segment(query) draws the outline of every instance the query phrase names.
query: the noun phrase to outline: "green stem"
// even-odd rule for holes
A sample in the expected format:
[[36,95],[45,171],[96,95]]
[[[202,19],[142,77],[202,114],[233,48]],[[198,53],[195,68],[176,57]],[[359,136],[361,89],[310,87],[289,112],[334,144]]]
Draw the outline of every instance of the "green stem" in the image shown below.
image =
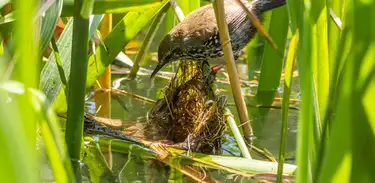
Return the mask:
[[65,137],[68,148],[69,154],[72,160],[73,170],[75,174],[77,182],[81,182],[80,166],[79,162],[80,158],[83,133],[84,104],[85,100],[85,89],[87,72],[88,52],[88,31],[89,23],[88,19],[84,19],[80,14],[80,12],[82,5],[82,0],[75,0],[74,5],[74,13],[72,49],[71,70],[71,75],[69,83],[68,108],[67,115],[66,132]]
[[223,109],[225,110],[224,115],[226,116],[226,120],[229,125],[232,132],[234,136],[242,154],[242,156],[248,159],[252,159],[245,142],[240,132],[234,119],[233,118],[231,113],[229,109],[227,108]]

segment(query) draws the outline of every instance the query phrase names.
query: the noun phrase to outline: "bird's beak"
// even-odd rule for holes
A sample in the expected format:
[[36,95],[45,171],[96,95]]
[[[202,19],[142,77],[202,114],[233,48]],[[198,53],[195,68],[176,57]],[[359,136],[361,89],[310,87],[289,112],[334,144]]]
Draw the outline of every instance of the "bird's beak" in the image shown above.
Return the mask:
[[158,64],[152,73],[150,77],[150,79],[154,77],[159,70],[167,63],[165,62],[159,62]]

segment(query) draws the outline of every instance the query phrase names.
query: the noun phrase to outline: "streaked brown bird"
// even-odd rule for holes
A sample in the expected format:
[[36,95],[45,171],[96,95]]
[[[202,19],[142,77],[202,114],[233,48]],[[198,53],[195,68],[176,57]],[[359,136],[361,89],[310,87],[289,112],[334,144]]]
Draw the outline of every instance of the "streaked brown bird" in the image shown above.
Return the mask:
[[[223,53],[220,41],[219,32],[212,3],[201,7],[196,10],[189,13],[183,21],[175,26],[163,39],[159,46],[158,53],[158,58],[159,62],[151,75],[151,78],[167,63],[179,60],[192,60],[211,63],[224,63]],[[256,29],[249,20],[245,11],[238,3],[233,0],[224,0],[224,5],[227,23],[231,41],[232,49],[236,61],[240,55],[242,50],[256,33]],[[245,0],[241,0],[249,10],[253,12],[260,21],[263,12],[276,8],[285,4],[287,0],[253,0],[251,3]]]

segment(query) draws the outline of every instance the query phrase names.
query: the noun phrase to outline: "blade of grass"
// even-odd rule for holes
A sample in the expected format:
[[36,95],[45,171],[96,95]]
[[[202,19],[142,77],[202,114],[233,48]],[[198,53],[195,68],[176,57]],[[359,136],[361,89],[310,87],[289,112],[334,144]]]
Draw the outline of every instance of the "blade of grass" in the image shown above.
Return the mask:
[[56,64],[58,69],[59,75],[61,79],[62,85],[62,87],[65,93],[65,97],[67,98],[69,90],[68,87],[68,83],[66,77],[65,77],[66,75],[63,68],[60,57],[60,54],[58,48],[54,39],[55,38],[52,38],[51,43],[53,51],[53,54],[55,58]]
[[278,161],[279,159],[278,169],[277,182],[280,183],[282,182],[282,176],[284,160],[285,154],[286,140],[288,124],[288,120],[289,98],[290,98],[293,76],[293,71],[295,63],[296,54],[296,50],[298,46],[299,32],[298,34],[298,30],[292,37],[289,47],[287,56],[285,72],[284,87],[283,99],[282,104],[282,124],[280,136],[280,143],[279,154]]
[[312,84],[311,57],[310,53],[311,49],[311,27],[310,20],[308,16],[309,10],[307,10],[302,1],[294,0],[288,0],[287,3],[289,15],[291,24],[292,33],[300,32],[300,43],[297,50],[297,59],[298,67],[300,75],[300,83],[302,99],[299,120],[299,124],[297,138],[297,161],[298,165],[297,174],[297,182],[309,182],[311,174],[310,173],[311,168],[310,167],[309,157],[310,149],[309,145],[311,141],[310,136],[312,135],[311,128],[313,121],[313,108],[311,107],[312,99]]
[[167,4],[167,5],[163,7],[156,17],[154,19],[152,23],[140,48],[136,56],[133,67],[131,68],[129,78],[134,79],[137,75],[140,65],[139,64],[144,57],[145,54],[147,53],[150,46],[154,38],[159,27],[163,21],[165,16],[166,16],[167,12],[170,7],[170,4]]
[[261,72],[259,79],[259,84],[257,93],[257,97],[259,104],[264,105],[271,105],[276,92],[280,84],[280,80],[284,59],[284,52],[287,38],[288,30],[288,17],[287,10],[286,6],[273,10],[269,27],[269,33],[272,38],[279,49],[275,50],[270,44],[266,44],[264,49],[263,56]]
[[199,8],[200,6],[200,2],[201,4],[200,0],[191,0],[189,1],[190,3],[190,11],[193,11]]
[[[0,116],[1,114],[0,123],[0,141],[1,145],[0,158],[0,176],[3,182],[26,182],[35,183],[39,182],[37,174],[36,157],[35,152],[35,145],[30,143],[30,141],[36,141],[33,139],[29,139],[30,136],[24,132],[32,127],[26,125],[21,119],[21,107],[18,107],[16,103],[17,99],[12,102],[5,103],[5,101],[9,100],[7,93],[0,89]],[[3,87],[3,83],[0,83],[0,86]],[[27,124],[30,124],[30,121],[27,121]],[[27,151],[29,153],[24,153]]]
[[[331,181],[335,180],[339,182],[349,182],[351,174],[351,168],[353,165],[353,146],[350,140],[353,138],[353,134],[351,131],[350,119],[352,115],[351,109],[347,107],[353,105],[350,98],[351,96],[350,92],[354,87],[351,82],[345,82],[350,80],[353,75],[352,69],[349,68],[349,59],[354,56],[352,50],[346,59],[348,59],[344,67],[345,74],[338,78],[337,90],[335,93],[337,100],[335,100],[335,105],[333,106],[333,110],[342,115],[334,115],[332,118],[332,123],[330,127],[330,137],[325,148],[325,152],[320,166],[322,170],[317,171],[319,180],[320,182],[324,182]],[[340,47],[343,47],[343,42],[347,40],[343,39],[341,41]],[[344,31],[348,28],[345,26]]]
[[[92,10],[92,14],[118,13],[125,13],[130,11],[134,11],[141,12],[145,10],[154,8],[161,5],[161,1],[159,0],[110,0],[112,1],[104,0],[94,0],[94,5]],[[72,16],[74,11],[74,3],[73,5],[74,0],[64,0],[62,15],[63,16]]]
[[[327,107],[329,91],[329,77],[329,63],[330,65],[329,57],[328,34],[328,10],[325,0],[314,1],[311,7],[312,31],[312,62],[315,88],[316,94],[314,94],[318,105],[315,106],[316,116],[317,121],[322,123],[324,118]],[[316,137],[321,136],[321,123],[315,124],[316,132]],[[317,146],[320,142],[317,138]]]
[[183,12],[183,15],[186,15],[193,10],[190,9],[190,1],[182,0],[172,0],[171,2],[175,1],[175,3],[176,1]]
[[261,63],[262,57],[264,50],[264,45],[259,35],[256,34],[255,36],[246,47],[246,51],[247,61],[246,59],[248,70],[248,80],[252,80],[256,74],[255,69],[258,65],[258,63]]
[[[70,182],[69,179],[68,172],[66,171],[71,171],[71,167],[64,166],[64,162],[68,159],[65,153],[64,148],[62,148],[62,141],[57,140],[60,136],[60,134],[53,133],[46,121],[49,120],[50,123],[57,123],[54,114],[48,116],[53,118],[47,118],[48,113],[47,110],[51,108],[42,105],[48,103],[45,103],[45,98],[44,94],[36,90],[31,90],[34,96],[33,98],[34,102],[34,107],[39,114],[39,116],[41,119],[39,125],[40,125],[41,133],[44,143],[46,147],[46,151],[52,171],[53,171],[54,179],[56,182],[63,183],[74,182],[74,176],[70,177]],[[53,111],[48,111],[51,112]],[[70,161],[69,164],[70,166]]]
[[313,182],[315,182],[316,177],[315,170],[320,165],[317,165],[318,159],[319,147],[321,147],[322,126],[325,118],[327,106],[328,105],[329,85],[329,68],[330,60],[329,62],[328,35],[328,27],[327,20],[329,12],[327,6],[326,0],[321,0],[319,1],[315,1],[311,6],[311,8],[307,8],[309,13],[309,18],[311,21],[311,25],[307,25],[306,27],[311,28],[311,59],[313,76],[312,87],[313,102],[315,119],[312,124],[313,126],[312,131],[313,135],[311,139],[311,151],[310,156],[311,167],[314,171],[312,172]]
[[169,31],[173,28],[175,23],[175,18],[174,11],[171,7],[167,12],[164,22],[164,35],[169,33]]
[[313,79],[311,65],[311,25],[308,18],[305,18],[305,24],[301,32],[301,42],[298,57],[298,65],[300,76],[301,98],[302,98],[299,122],[297,148],[297,157],[299,170],[298,168],[297,173],[297,182],[310,182],[311,174],[311,169],[310,164],[311,162],[309,157],[311,149],[312,140],[311,136],[313,135],[312,129],[314,122],[314,108],[310,105],[314,103],[313,101],[312,85]]
[[[36,144],[36,129],[37,117],[34,111],[29,109],[33,108],[29,101],[30,93],[27,93],[18,97],[16,101],[18,105],[13,109],[18,111],[19,118],[14,121],[10,117],[8,121],[4,121],[4,123],[14,123],[14,125],[8,124],[10,128],[2,128],[5,130],[12,130],[7,133],[9,136],[18,135],[12,140],[19,139],[22,144],[15,145],[15,143],[4,150],[13,151],[9,149],[15,148],[14,154],[9,157],[16,163],[11,167],[15,168],[13,174],[5,175],[8,177],[15,176],[14,179],[17,182],[38,182]],[[17,11],[15,14],[15,19],[16,17],[15,26],[16,30],[14,39],[16,48],[17,61],[14,73],[15,78],[23,84],[25,88],[37,88],[38,75],[39,65],[37,60],[38,34],[34,26],[33,21],[34,14],[37,6],[37,2],[33,0],[26,1],[18,0],[11,1]],[[23,154],[27,151],[27,155]],[[18,171],[23,169],[26,171]]]
[[342,74],[341,70],[343,70],[343,66],[346,62],[348,57],[348,53],[352,44],[352,33],[348,29],[344,29],[338,48],[338,53],[343,53],[336,57],[337,61],[335,62],[337,65],[335,70],[333,74],[334,78],[330,84],[330,89],[329,96],[330,102],[328,103],[326,115],[324,121],[324,125],[322,131],[322,135],[321,142],[319,149],[318,160],[317,164],[316,169],[317,180],[319,180],[323,163],[323,159],[326,155],[326,150],[328,143],[331,139],[331,134],[332,122],[335,116],[334,114],[336,110],[340,110],[336,106],[338,102],[339,95],[338,91],[341,89],[338,85],[339,81],[339,78],[342,78],[341,74]]
[[[347,67],[347,63],[349,60],[349,51],[352,50],[353,44],[352,37],[353,37],[352,23],[349,21],[344,24],[342,36],[340,37],[336,59],[331,66],[335,68],[332,74],[332,79],[330,83],[330,102],[326,114],[322,137],[322,141],[318,156],[318,160],[315,172],[316,178],[319,182],[329,182],[335,180],[338,182],[346,182],[349,180],[352,163],[352,147],[351,143],[352,135],[350,131],[350,122],[347,120],[350,114],[349,103],[348,92],[351,90],[349,85],[345,85],[342,81],[344,78],[349,77],[347,73],[343,74],[343,70]],[[348,17],[352,17],[351,8],[345,10],[343,16]],[[336,172],[337,177],[331,173]],[[335,113],[343,115],[332,115]]]
[[51,169],[57,182],[68,182],[68,178],[70,178],[70,182],[74,182],[74,178],[71,171],[71,167],[67,154],[63,139],[62,140],[60,128],[55,115],[50,107],[46,101],[45,95],[41,92],[35,89],[31,88],[25,89],[23,84],[18,82],[12,81],[6,81],[1,85],[0,89],[8,92],[14,94],[13,96],[25,95],[26,92],[30,94],[29,102],[31,103],[32,109],[37,115],[39,120],[40,133],[43,139],[44,143],[39,143],[39,145],[45,145],[46,152],[49,159],[49,164],[51,165]]
[[[329,56],[329,61],[330,61],[329,65],[329,69],[330,83],[337,78],[334,77],[334,73],[336,69],[335,66],[337,66],[336,61],[336,57],[342,53],[337,52],[340,39],[341,35],[341,31],[340,30],[337,26],[334,21],[330,20],[328,20],[328,39],[329,45],[328,43],[330,55]],[[331,9],[331,11],[335,13],[335,14],[338,18],[342,19],[343,5],[342,0],[328,0],[330,1],[326,1],[327,7]]]
[[[353,45],[355,45],[355,49],[351,50],[351,57],[349,57],[348,62],[347,72],[350,77],[345,83],[352,87],[350,94],[351,110],[351,118],[348,118],[352,123],[350,123],[353,137],[352,141],[353,153],[353,157],[350,181],[369,182],[375,182],[375,177],[371,171],[375,166],[372,162],[375,162],[375,140],[374,136],[375,128],[375,121],[373,121],[373,111],[368,108],[370,103],[374,97],[374,93],[369,92],[374,91],[375,77],[375,66],[374,53],[375,43],[373,26],[375,27],[374,18],[375,2],[358,1],[352,0],[353,10],[353,25],[354,29]],[[363,20],[368,20],[368,24],[364,23]],[[355,121],[358,123],[353,123]]]

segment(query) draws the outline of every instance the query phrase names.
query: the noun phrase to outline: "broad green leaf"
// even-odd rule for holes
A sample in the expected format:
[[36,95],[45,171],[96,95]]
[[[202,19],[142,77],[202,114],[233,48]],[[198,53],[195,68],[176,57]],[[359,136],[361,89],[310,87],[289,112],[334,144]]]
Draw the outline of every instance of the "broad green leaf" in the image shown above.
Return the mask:
[[[176,1],[182,10],[184,14],[185,15],[186,15],[193,10],[190,9],[190,1],[182,0],[176,0]],[[194,1],[196,0],[192,0]]]
[[289,0],[287,2],[292,33],[294,34],[298,31],[300,34],[299,41],[299,45],[297,51],[297,63],[300,76],[300,83],[302,99],[299,120],[297,140],[297,161],[298,165],[297,174],[297,182],[309,182],[311,174],[311,170],[309,156],[311,148],[312,124],[314,123],[313,118],[314,113],[312,105],[313,104],[312,93],[312,84],[311,55],[311,41],[312,37],[311,30],[311,21],[308,16],[310,10],[305,7],[303,1],[295,0]]
[[269,27],[269,33],[275,43],[278,47],[277,51],[270,44],[266,44],[263,56],[261,72],[259,80],[259,84],[258,88],[257,97],[259,104],[264,105],[272,105],[274,96],[280,84],[280,80],[284,59],[284,54],[288,29],[288,17],[287,10],[286,6],[284,6],[273,10]]
[[[314,87],[316,91],[315,96],[317,102],[317,106],[315,106],[316,113],[316,117],[319,122],[324,120],[327,108],[329,89],[329,77],[330,79],[329,70],[329,66],[330,62],[329,59],[328,32],[328,12],[325,0],[320,0],[318,1],[314,1],[313,5],[311,9],[312,37],[312,48],[311,52],[312,58],[312,64],[314,79]],[[318,136],[321,134],[317,134]]]
[[[336,65],[336,57],[338,57],[338,54],[343,54],[337,51],[340,42],[341,32],[334,22],[335,21],[329,20],[332,18],[328,18],[328,26],[329,52],[329,57],[330,65],[329,63],[330,77],[330,81],[332,82],[337,78],[334,76],[337,63]],[[327,1],[327,8],[331,8],[331,12],[332,10],[338,18],[342,19],[343,17],[343,13],[342,8],[343,10],[343,4],[341,0],[331,0]]]
[[[61,79],[59,74],[54,55],[52,53],[48,60],[41,73],[41,77],[40,86],[41,89],[47,97],[49,101],[53,103],[58,95],[60,90],[62,89]],[[69,81],[70,71],[71,48],[72,42],[72,29],[73,19],[70,19],[68,23],[65,26],[64,30],[60,36],[59,40],[56,42],[59,51],[62,67],[65,74],[65,78]]]
[[[374,47],[375,49],[374,29],[375,1],[364,1],[350,0],[340,5],[336,5],[343,2],[335,1],[331,2],[341,16],[345,20],[342,35],[332,35],[335,31],[331,25],[330,29],[329,40],[330,47],[337,47],[332,49],[338,53],[334,56],[324,55],[326,51],[322,53],[317,46],[321,46],[326,47],[325,43],[317,40],[327,39],[321,33],[326,32],[325,28],[318,28],[312,36],[315,41],[316,47],[312,51],[323,55],[318,55],[313,59],[336,59],[333,61],[321,63],[326,66],[330,64],[332,76],[327,77],[327,69],[321,73],[321,69],[316,69],[315,75],[318,77],[323,77],[327,80],[331,78],[329,85],[330,89],[330,97],[328,101],[327,119],[324,123],[329,123],[326,128],[327,134],[322,142],[320,158],[317,164],[317,170],[313,176],[314,182],[375,182],[375,177],[373,173],[375,157],[375,121],[371,104],[374,100],[375,72]],[[326,87],[317,87],[317,93],[327,89]],[[319,22],[320,15],[316,13],[314,14]],[[320,5],[311,6],[319,10]],[[311,142],[312,146],[315,146],[316,142]],[[314,159],[308,160],[314,162]],[[307,172],[301,172],[303,175]]]
[[[56,64],[55,55],[51,54],[48,61],[44,67],[41,73],[40,88],[45,93],[47,97],[51,102],[55,101],[55,100],[58,95],[60,90],[62,89],[61,80],[58,70],[58,66]],[[56,44],[59,51],[59,55],[61,60],[62,67],[65,74],[65,78],[69,81],[70,71],[70,63],[71,55],[72,47],[71,49],[72,43],[72,36],[73,26],[72,28],[73,19],[70,19],[65,26],[64,30]],[[99,24],[102,17],[102,15],[96,15],[92,17],[91,24],[89,30],[89,37],[91,37],[96,30],[96,28]]]
[[40,54],[42,54],[49,44],[52,38],[53,37],[57,22],[59,18],[61,13],[62,3],[63,0],[55,0],[55,1],[49,8],[45,13],[45,14],[42,19],[42,23],[40,35]]

